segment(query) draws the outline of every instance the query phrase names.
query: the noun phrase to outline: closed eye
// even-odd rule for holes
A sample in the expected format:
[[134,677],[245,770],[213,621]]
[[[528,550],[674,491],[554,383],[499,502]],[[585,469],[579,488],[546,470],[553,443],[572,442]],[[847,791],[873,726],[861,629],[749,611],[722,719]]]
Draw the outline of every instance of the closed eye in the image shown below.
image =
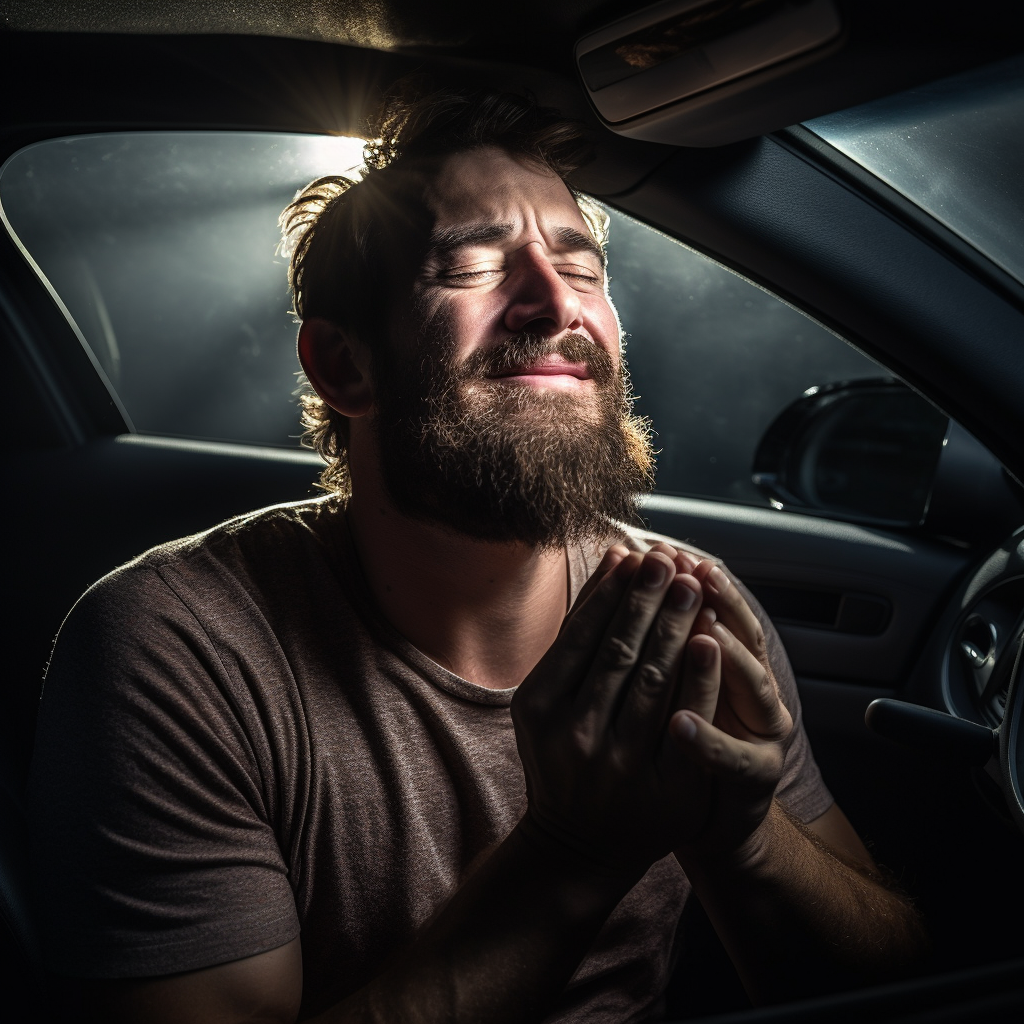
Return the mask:
[[484,267],[482,268],[461,268],[444,271],[437,276],[442,283],[457,285],[478,283],[502,275],[505,271],[496,267]]
[[557,272],[563,277],[578,280],[584,281],[595,284],[600,284],[602,280],[601,276],[597,275],[592,271],[582,268],[574,267],[572,268],[559,268]]

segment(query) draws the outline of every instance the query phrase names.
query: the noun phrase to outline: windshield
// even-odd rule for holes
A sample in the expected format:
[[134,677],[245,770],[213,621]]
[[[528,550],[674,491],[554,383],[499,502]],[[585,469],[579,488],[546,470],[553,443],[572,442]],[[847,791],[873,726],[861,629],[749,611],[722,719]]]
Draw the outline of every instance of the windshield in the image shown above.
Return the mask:
[[991,66],[918,87],[909,91],[807,122],[805,126],[926,211],[1015,278],[1024,283],[1024,105],[1024,57],[1018,56]]

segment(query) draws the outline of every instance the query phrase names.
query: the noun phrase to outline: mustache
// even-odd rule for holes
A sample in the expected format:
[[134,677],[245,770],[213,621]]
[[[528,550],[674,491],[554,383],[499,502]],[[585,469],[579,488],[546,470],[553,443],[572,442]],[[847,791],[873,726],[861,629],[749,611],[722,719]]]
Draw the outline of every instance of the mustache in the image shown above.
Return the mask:
[[611,385],[617,375],[612,357],[600,346],[580,334],[571,333],[557,340],[527,332],[523,332],[512,336],[491,348],[474,352],[452,370],[460,382],[486,377],[507,375],[542,358],[556,355],[570,363],[584,364],[589,375],[599,387]]

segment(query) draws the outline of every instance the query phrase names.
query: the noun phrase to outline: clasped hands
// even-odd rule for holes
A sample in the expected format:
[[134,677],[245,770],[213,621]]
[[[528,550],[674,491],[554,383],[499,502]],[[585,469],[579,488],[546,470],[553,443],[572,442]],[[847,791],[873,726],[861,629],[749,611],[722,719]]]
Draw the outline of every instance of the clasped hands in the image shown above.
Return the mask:
[[793,723],[769,666],[762,626],[721,567],[662,543],[643,555],[617,545],[610,548],[564,622],[558,638],[517,691],[511,711],[527,784],[528,809],[521,826],[556,846],[566,848],[603,869],[640,872],[673,850],[682,859],[743,855],[767,813],[779,779]]

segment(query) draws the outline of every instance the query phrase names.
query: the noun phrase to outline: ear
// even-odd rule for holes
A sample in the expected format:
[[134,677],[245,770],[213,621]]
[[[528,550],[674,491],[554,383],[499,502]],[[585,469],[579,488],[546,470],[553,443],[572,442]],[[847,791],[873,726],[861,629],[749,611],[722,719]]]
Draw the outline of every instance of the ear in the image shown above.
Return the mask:
[[298,336],[298,356],[304,372],[314,390],[330,407],[346,416],[353,418],[364,416],[372,406],[373,397],[369,367],[369,353],[364,345],[341,330],[330,321],[320,318],[310,318],[302,322]]

